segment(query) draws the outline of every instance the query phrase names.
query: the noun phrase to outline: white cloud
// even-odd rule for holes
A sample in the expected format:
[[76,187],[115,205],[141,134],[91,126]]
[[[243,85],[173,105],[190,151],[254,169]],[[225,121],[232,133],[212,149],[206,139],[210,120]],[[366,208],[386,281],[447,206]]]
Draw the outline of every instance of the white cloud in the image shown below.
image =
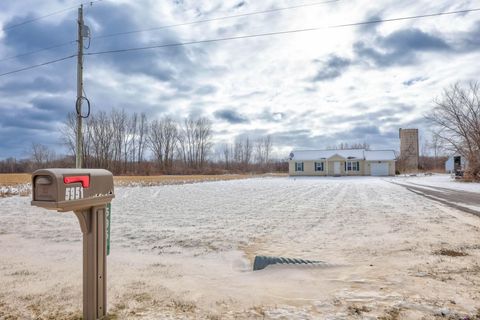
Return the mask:
[[[152,117],[202,115],[213,119],[217,142],[229,141],[239,134],[265,132],[277,137],[275,143],[282,152],[299,145],[320,148],[340,142],[367,141],[374,147],[397,148],[395,135],[398,128],[420,123],[423,115],[432,105],[432,101],[445,87],[454,82],[476,79],[480,50],[460,49],[480,18],[480,13],[474,12],[466,15],[453,15],[356,27],[324,29],[317,31],[235,40],[137,52],[87,57],[85,69],[85,86],[94,106],[99,109],[128,106],[128,110],[145,111]],[[93,41],[88,52],[165,43],[184,42],[242,35],[335,25],[363,21],[371,17],[389,18],[425,14],[447,10],[456,10],[474,7],[475,1],[449,2],[389,1],[375,2],[363,0],[355,2],[339,1],[334,3],[184,26]],[[125,1],[101,1],[86,11],[86,20],[91,22],[93,36],[98,35],[179,23],[295,5],[293,1],[245,1],[244,5],[236,7],[241,1]],[[48,94],[50,88],[38,87],[19,98],[13,89],[1,89],[13,81],[27,82],[45,72],[73,77],[67,83],[74,85],[75,63],[63,63],[44,69],[0,78],[1,109],[29,103],[33,96]],[[412,50],[398,51],[381,42],[396,32],[414,30],[447,42],[451,50],[421,50],[415,47],[415,39],[409,39]],[[66,2],[58,1],[38,8],[33,1],[1,3],[0,23],[7,24],[28,14],[44,14],[64,7]],[[0,37],[0,53],[2,57],[20,53],[29,39],[15,39],[13,31],[10,38]],[[398,61],[390,65],[380,65],[367,55],[361,55],[354,45],[363,42],[363,48],[392,59],[408,58],[408,63]],[[52,43],[65,41],[56,37],[56,26],[69,20],[74,25],[75,11],[67,14],[37,22],[50,24]],[[247,120],[233,124],[215,114],[223,110],[233,110]],[[0,62],[0,72],[32,62],[18,60],[8,64]],[[327,64],[333,57],[348,61],[348,65]],[[378,137],[367,133],[371,126],[379,129]],[[0,157],[6,157],[12,151],[1,149]],[[56,57],[54,49],[46,58]],[[312,81],[320,73],[322,81]],[[74,86],[64,94],[76,92]],[[59,114],[60,121],[66,115]]]

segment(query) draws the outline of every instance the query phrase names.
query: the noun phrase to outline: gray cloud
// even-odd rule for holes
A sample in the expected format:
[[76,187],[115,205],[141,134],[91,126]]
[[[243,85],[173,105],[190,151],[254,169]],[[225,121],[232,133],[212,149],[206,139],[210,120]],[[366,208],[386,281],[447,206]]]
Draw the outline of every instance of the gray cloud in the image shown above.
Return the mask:
[[[368,106],[362,103],[358,103],[351,105],[349,109],[359,110],[360,113],[349,115],[334,115],[321,118],[325,123],[338,122],[346,122],[351,123],[357,125],[369,125],[380,122],[383,124],[387,122],[398,121],[402,115],[412,112],[415,108],[414,106],[401,103],[391,103],[387,106],[375,111],[368,111]],[[365,110],[365,113],[360,111]]]
[[[384,24],[374,24],[351,28],[351,33],[358,41],[350,46],[351,51],[332,47],[329,55],[324,46],[316,53],[314,45],[297,57],[287,56],[288,52],[278,48],[290,48],[290,37],[272,37],[158,49],[126,53],[85,57],[85,89],[92,102],[92,113],[113,108],[124,109],[128,112],[145,112],[150,120],[166,114],[180,121],[186,116],[198,117],[211,115],[215,127],[219,128],[216,138],[225,140],[235,135],[273,134],[276,147],[320,148],[341,143],[368,142],[374,147],[393,148],[398,142],[398,127],[415,126],[425,130],[429,125],[420,119],[409,121],[423,109],[427,100],[450,78],[455,81],[474,76],[476,66],[472,63],[465,67],[459,59],[454,63],[456,70],[448,66],[442,67],[442,80],[426,69],[437,53],[460,56],[480,49],[480,20],[476,24],[472,13],[463,18],[470,19],[472,27],[467,31],[461,26],[447,26],[441,20],[435,28],[445,33],[441,34],[416,28],[394,31],[389,34],[380,34]],[[57,149],[61,138],[57,130],[67,113],[73,111],[75,95],[76,63],[75,59],[0,78],[0,157],[25,155],[32,142],[49,144]],[[135,1],[119,4],[108,0],[86,10],[86,20],[94,36],[215,16],[221,11],[226,15],[269,7],[264,3],[239,0],[229,3],[217,1],[205,7],[196,2],[179,0],[157,4],[152,0],[146,0],[151,6],[142,6]],[[231,35],[256,33],[260,25],[267,25],[274,29],[292,28],[304,22],[290,12],[259,16],[255,19],[241,18],[214,23],[92,40],[90,52],[211,38]],[[0,42],[1,58],[18,54],[76,38],[75,9],[64,14],[6,31]],[[64,56],[75,52],[75,44],[0,63],[0,73]],[[25,10],[32,0],[13,2],[1,1],[0,7],[11,25],[33,17],[35,5]],[[389,73],[379,75],[383,68],[402,65],[420,67],[404,69],[405,73],[394,79],[404,86],[398,93],[381,78],[394,76]],[[364,20],[374,20],[385,16],[380,5],[365,5]],[[365,79],[379,90],[366,92]],[[56,0],[48,5],[61,7],[65,0]],[[349,128],[339,132],[335,128],[339,122]],[[357,19],[348,15],[334,17],[342,20]],[[309,73],[302,66],[314,60]],[[238,109],[231,106],[245,105],[245,114]],[[298,84],[296,79],[308,79],[307,83]],[[405,99],[404,93],[419,97]],[[420,6],[412,6],[412,10],[421,10]],[[450,7],[449,2],[438,7]],[[412,101],[409,105],[397,101]],[[335,106],[341,106],[342,110],[335,110]],[[429,79],[420,86],[414,85]],[[249,125],[255,118],[255,126]],[[156,6],[153,16],[151,7]],[[338,111],[345,115],[334,115]]]
[[268,122],[280,122],[286,119],[287,118],[287,114],[283,112],[278,112],[272,111],[268,108],[266,108],[257,116],[261,119]]
[[243,7],[246,3],[245,1],[242,1],[238,3],[232,8],[237,9]]
[[480,49],[480,20],[473,25],[472,29],[464,32],[456,33],[454,37],[459,50],[464,52],[477,51]]
[[199,87],[196,91],[195,89],[195,94],[202,95],[209,95],[214,93],[217,92],[218,89],[215,86],[211,85],[206,85]]
[[14,95],[18,95],[23,94],[34,91],[39,91],[43,92],[54,93],[65,92],[65,90],[68,90],[69,86],[73,81],[68,81],[67,79],[63,79],[59,77],[50,77],[46,75],[40,75],[32,78],[22,79],[15,79],[11,81],[7,82],[0,86],[0,92],[3,96]]
[[[369,23],[371,24],[366,24],[359,26],[358,31],[358,33],[363,35],[365,33],[375,32],[379,26],[379,24],[377,23]],[[382,17],[381,13],[377,12],[372,12],[367,14],[365,19],[363,20],[366,21],[377,21],[382,19]]]
[[438,37],[414,28],[415,29],[402,30],[396,31],[384,37],[377,37],[374,42],[373,46],[368,46],[365,42],[361,41],[356,42],[353,47],[356,54],[359,60],[367,59],[373,62],[378,66],[387,67],[395,65],[403,65],[412,64],[417,61],[417,53],[422,52],[433,52],[448,51],[452,50],[451,46],[442,39]]
[[411,86],[419,82],[422,82],[428,80],[428,78],[426,77],[415,77],[413,78],[412,78],[403,82],[403,85],[407,86]]
[[327,60],[322,62],[322,65],[315,76],[313,77],[312,81],[317,82],[325,81],[334,79],[341,76],[342,73],[350,66],[351,62],[349,59],[343,58],[336,55],[330,55]]
[[214,112],[214,116],[218,119],[226,121],[232,124],[235,124],[246,123],[250,122],[248,118],[243,115],[240,114],[234,110],[228,109],[221,109],[223,110],[218,110]]

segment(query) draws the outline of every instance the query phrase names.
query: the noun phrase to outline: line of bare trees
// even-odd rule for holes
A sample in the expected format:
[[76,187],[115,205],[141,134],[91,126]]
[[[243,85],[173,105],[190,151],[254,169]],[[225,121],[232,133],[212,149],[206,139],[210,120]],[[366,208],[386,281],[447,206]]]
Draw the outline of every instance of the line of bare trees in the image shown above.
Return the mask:
[[370,150],[370,145],[366,142],[349,144],[345,142],[341,142],[340,144],[332,146],[327,146],[326,150],[336,150],[355,149],[361,149]]
[[221,159],[225,166],[225,169],[230,170],[249,171],[253,169],[264,170],[268,170],[271,164],[271,158],[273,143],[271,136],[268,135],[265,137],[254,140],[247,136],[245,137],[237,137],[233,143],[227,143],[222,146],[221,155]]
[[[223,144],[222,156],[213,161],[213,141],[212,122],[206,118],[187,118],[182,121],[177,121],[169,117],[150,120],[142,113],[127,114],[124,110],[113,110],[109,112],[101,111],[84,120],[83,131],[83,162],[85,167],[94,168],[105,168],[116,174],[135,174],[174,173],[178,174],[262,171],[276,170],[281,167],[271,161],[273,143],[270,136],[254,140],[238,137],[233,144]],[[76,118],[75,114],[69,114],[61,130],[63,142],[69,150],[70,160],[74,160],[76,137]],[[52,165],[52,161],[45,160],[52,157],[43,145],[33,145],[31,159],[33,168],[43,167],[48,163]]]
[[[85,167],[96,167],[105,168],[117,174],[138,173],[152,170],[167,173],[171,173],[175,162],[187,169],[200,170],[204,169],[212,144],[211,121],[205,118],[194,119],[188,118],[180,123],[168,117],[149,121],[144,113],[136,113],[128,114],[123,110],[113,110],[108,113],[103,111],[94,114],[84,121],[83,132],[83,160]],[[69,114],[62,130],[62,135],[65,143],[69,149],[71,154],[75,155],[76,131],[76,118],[74,114]],[[153,155],[154,167],[150,169],[151,163],[144,158],[147,153]]]
[[471,82],[465,85],[457,83],[444,90],[443,95],[435,101],[435,108],[425,117],[430,121],[434,127],[434,134],[439,144],[448,151],[464,156],[468,161],[466,176],[475,180],[480,180],[480,85],[476,82]]

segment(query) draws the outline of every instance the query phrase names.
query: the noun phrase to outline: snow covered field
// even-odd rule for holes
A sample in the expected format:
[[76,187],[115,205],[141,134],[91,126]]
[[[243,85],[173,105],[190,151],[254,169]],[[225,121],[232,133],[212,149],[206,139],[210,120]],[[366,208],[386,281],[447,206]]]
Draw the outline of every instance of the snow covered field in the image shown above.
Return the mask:
[[[109,311],[114,318],[257,319],[377,319],[434,319],[444,314],[453,319],[480,314],[480,218],[444,206],[413,193],[382,178],[367,177],[343,178],[267,178],[152,187],[118,187],[113,205],[111,254],[108,259],[108,295]],[[0,198],[0,319],[79,319],[82,307],[81,233],[75,215],[30,207],[28,197]],[[327,267],[269,267],[265,270],[251,272],[254,255],[270,255],[326,261]]]

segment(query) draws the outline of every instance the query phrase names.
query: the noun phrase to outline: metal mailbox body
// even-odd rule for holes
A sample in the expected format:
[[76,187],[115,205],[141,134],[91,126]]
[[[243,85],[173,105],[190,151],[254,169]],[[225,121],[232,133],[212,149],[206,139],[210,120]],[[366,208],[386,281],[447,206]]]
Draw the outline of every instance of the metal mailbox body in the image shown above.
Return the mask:
[[61,212],[73,211],[78,218],[83,235],[83,319],[88,320],[104,319],[107,313],[107,301],[106,278],[107,274],[106,261],[107,204],[111,202],[114,197],[114,191],[113,176],[111,172],[101,169],[43,169],[35,171],[32,175],[32,205]]
[[42,169],[35,171],[32,175],[32,185],[33,189],[32,198],[32,205],[63,212],[68,211],[74,211],[96,206],[107,204],[114,198],[114,191],[113,176],[111,172],[101,169]]

